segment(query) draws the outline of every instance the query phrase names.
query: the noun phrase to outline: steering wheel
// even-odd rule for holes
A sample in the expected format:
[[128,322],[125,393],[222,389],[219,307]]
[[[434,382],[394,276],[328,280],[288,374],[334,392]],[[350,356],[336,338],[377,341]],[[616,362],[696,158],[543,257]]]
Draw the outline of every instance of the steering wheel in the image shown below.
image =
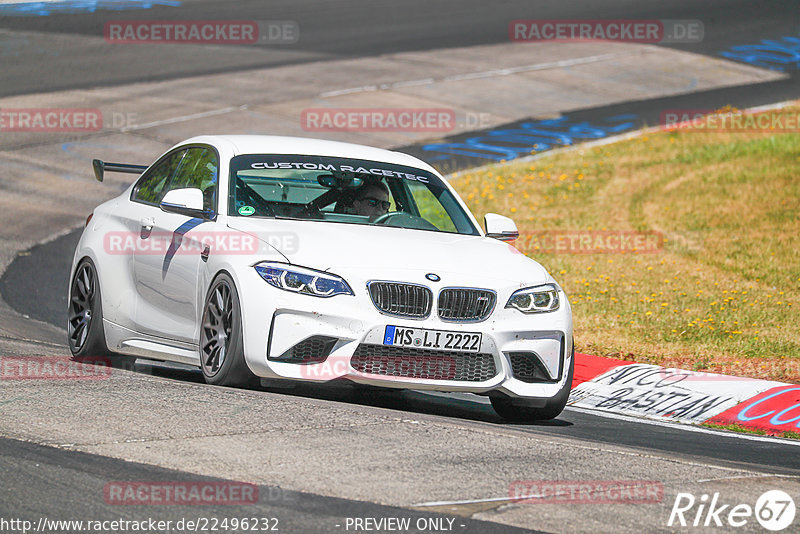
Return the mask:
[[373,221],[372,224],[379,225],[386,225],[389,220],[393,218],[397,218],[399,216],[404,215],[408,215],[403,212],[396,211],[394,212],[388,212],[380,216]]
[[439,230],[436,226],[423,218],[406,212],[398,211],[383,214],[376,219],[371,224],[417,229],[432,230]]

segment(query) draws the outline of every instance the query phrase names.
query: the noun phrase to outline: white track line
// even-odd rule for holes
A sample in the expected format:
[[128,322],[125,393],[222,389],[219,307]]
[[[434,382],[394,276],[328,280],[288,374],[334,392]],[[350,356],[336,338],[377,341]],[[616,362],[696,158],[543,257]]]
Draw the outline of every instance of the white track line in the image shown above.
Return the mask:
[[775,478],[796,479],[800,478],[800,476],[795,475],[791,475],[779,474],[767,474],[747,476],[720,477],[708,479],[701,479],[696,481],[699,483],[704,483],[720,481],[735,480],[742,479],[746,480],[762,478]]
[[[516,497],[499,497],[479,499],[458,500],[450,501],[435,501],[411,504],[411,507],[415,507],[419,508],[426,507],[431,507],[452,506],[473,504],[490,503],[498,502],[499,503],[507,502],[511,503],[521,501],[527,501],[533,499],[540,499],[553,496],[547,495],[527,495]],[[727,480],[746,479],[773,478],[797,479],[798,477],[794,475],[768,474],[755,474],[751,476],[722,477],[710,479],[703,479],[695,481],[697,483],[706,483]]]
[[[705,427],[695,426],[698,424],[681,423],[670,421],[664,421],[638,416],[618,414],[605,411],[567,405],[564,411],[573,411],[596,416],[622,420],[634,423],[640,423],[673,428],[679,430],[684,430],[717,435],[725,437],[738,438],[764,442],[800,446],[800,441],[786,438],[779,438],[727,431],[717,430]],[[488,398],[483,397],[474,398],[473,394],[449,393],[431,391],[413,390],[426,395],[457,399],[484,404],[489,404]]]
[[412,504],[411,507],[432,507],[454,505],[485,503],[511,501],[522,500],[530,498],[535,498],[535,496],[531,497],[526,496],[517,498],[511,497],[504,497],[468,500],[450,501],[438,501]]
[[178,123],[203,118],[239,111],[247,109],[248,105],[243,105],[241,106],[234,106],[187,115],[131,126],[121,128],[119,131],[123,133],[133,131],[140,130],[162,125]]
[[645,418],[619,414],[589,409],[567,406],[566,411],[574,411],[581,413],[631,422],[678,429],[687,431],[748,440],[794,446],[800,446],[800,440],[795,440],[783,438],[775,438],[767,436],[716,430],[691,424],[683,424],[671,422],[654,420]]
[[438,80],[431,78],[375,85],[368,85],[320,93],[319,98],[326,98],[362,92],[367,92],[393,89],[412,86],[430,85],[443,82],[479,79],[511,75],[520,73],[560,68],[608,60],[619,55],[617,54],[605,54],[601,55],[590,56],[523,66],[446,76]]

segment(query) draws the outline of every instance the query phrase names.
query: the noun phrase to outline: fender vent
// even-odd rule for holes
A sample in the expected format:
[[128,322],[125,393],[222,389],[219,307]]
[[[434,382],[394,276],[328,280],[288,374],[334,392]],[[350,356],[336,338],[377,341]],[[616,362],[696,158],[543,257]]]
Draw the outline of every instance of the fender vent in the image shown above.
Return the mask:
[[557,379],[551,378],[544,365],[535,352],[508,352],[511,364],[513,376],[520,381],[528,383],[539,383],[546,382],[550,383],[557,382]]

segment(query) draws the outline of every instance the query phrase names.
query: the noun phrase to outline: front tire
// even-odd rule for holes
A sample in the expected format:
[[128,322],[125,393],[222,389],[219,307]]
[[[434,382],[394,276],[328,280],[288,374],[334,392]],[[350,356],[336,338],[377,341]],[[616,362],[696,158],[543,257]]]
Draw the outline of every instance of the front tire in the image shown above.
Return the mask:
[[560,415],[564,409],[569,398],[573,378],[575,357],[574,352],[574,343],[568,373],[564,384],[557,394],[546,402],[548,403],[543,407],[537,408],[515,405],[513,399],[506,397],[491,397],[491,403],[496,412],[505,419],[517,422],[534,421],[554,419]]
[[[96,268],[91,259],[85,258],[79,264],[76,270],[71,283],[68,313],[68,344],[74,361],[89,362],[95,360],[100,364],[107,365],[112,354],[107,347],[103,327],[103,320],[102,301],[99,282]],[[113,355],[112,366],[131,369],[135,362],[135,358],[117,355]]]
[[241,308],[239,298],[232,278],[225,273],[220,273],[213,282],[207,295],[201,322],[200,347],[201,369],[205,380],[208,384],[233,387],[254,384],[257,378],[248,367],[244,358]]

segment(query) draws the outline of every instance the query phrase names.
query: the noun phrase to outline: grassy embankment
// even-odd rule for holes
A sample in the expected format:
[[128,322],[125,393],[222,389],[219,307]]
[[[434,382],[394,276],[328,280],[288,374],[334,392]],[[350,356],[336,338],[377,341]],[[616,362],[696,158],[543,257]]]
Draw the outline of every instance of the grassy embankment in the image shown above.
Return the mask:
[[[520,240],[519,249],[544,265],[565,288],[573,307],[577,351],[666,366],[796,382],[800,381],[800,321],[798,317],[800,290],[800,133],[663,131],[605,146],[575,150],[526,163],[511,163],[459,174],[452,182],[480,221],[486,212],[496,212],[514,218],[522,234],[546,231],[659,231],[664,237],[663,247],[653,253],[570,254],[542,252],[533,240]],[[800,113],[800,107],[771,113]]]

